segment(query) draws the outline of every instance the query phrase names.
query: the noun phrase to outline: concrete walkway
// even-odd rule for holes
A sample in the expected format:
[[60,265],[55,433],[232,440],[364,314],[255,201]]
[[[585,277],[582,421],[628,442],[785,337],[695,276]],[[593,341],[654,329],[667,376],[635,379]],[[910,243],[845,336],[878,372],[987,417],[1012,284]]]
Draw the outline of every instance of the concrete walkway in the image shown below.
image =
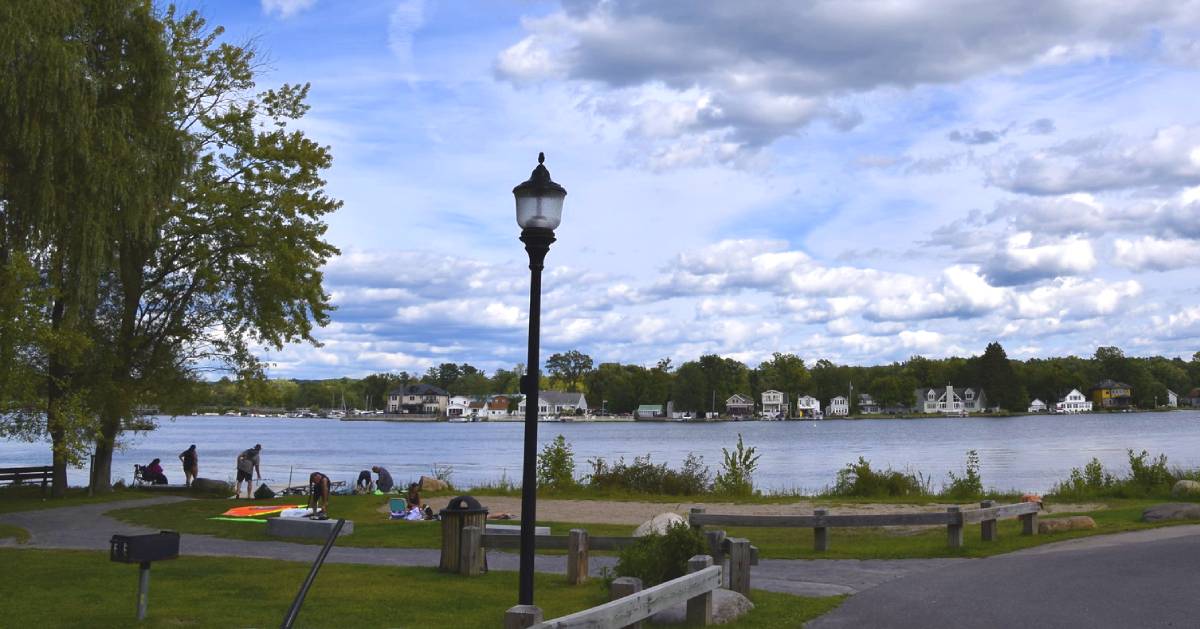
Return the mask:
[[[916,559],[906,560],[764,560],[751,571],[754,588],[807,596],[824,596],[856,593],[907,575],[976,560],[952,559]],[[112,534],[146,534],[155,530],[128,524],[104,514],[118,509],[178,502],[188,498],[164,496],[144,500],[122,501],[4,514],[0,514],[0,522],[22,527],[30,533],[29,543],[21,545],[10,539],[0,541],[1,547],[108,550]],[[319,551],[320,546],[285,542],[248,541],[201,535],[184,534],[181,539],[181,555],[224,556],[273,559],[311,563]],[[440,551],[434,549],[358,548],[335,545],[326,561],[333,563],[375,565],[435,567],[438,563]],[[488,551],[488,565],[491,570],[517,571],[519,556],[510,552]],[[537,572],[566,574],[566,556],[539,556],[535,564]],[[592,576],[599,576],[603,569],[615,567],[614,557],[593,557],[589,563]]]

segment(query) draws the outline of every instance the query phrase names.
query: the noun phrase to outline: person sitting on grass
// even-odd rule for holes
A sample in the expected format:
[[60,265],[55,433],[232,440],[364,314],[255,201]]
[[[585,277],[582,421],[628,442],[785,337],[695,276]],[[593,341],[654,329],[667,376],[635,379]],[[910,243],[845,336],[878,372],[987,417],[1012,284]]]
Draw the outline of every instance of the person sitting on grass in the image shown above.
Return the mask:
[[[308,507],[314,515],[319,513],[327,515],[328,503],[330,492],[330,481],[327,476],[319,472],[314,472],[310,474],[309,483],[309,500]],[[318,504],[320,507],[318,511]]]
[[356,481],[355,493],[360,494],[371,494],[374,490],[374,483],[370,471],[366,470],[361,470]]
[[159,458],[154,458],[148,465],[143,468],[142,474],[144,479],[154,484],[167,485],[168,481],[161,466]]
[[381,466],[373,466],[370,470],[378,475],[378,479],[376,483],[377,489],[385,493],[391,492],[395,485],[393,480],[388,470]]

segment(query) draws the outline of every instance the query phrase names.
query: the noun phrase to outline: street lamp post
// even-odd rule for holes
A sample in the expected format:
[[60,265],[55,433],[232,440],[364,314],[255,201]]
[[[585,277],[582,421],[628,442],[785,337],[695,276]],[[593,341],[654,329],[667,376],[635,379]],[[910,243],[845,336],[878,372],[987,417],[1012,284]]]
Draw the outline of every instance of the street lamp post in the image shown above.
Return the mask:
[[536,504],[537,479],[536,470],[540,364],[539,356],[541,277],[544,260],[551,244],[555,241],[554,229],[559,225],[566,189],[551,180],[549,172],[544,165],[544,153],[539,153],[537,167],[533,170],[530,179],[513,188],[516,206],[516,220],[522,229],[521,238],[529,257],[529,268],[531,273],[527,373],[521,378],[521,391],[526,397],[520,538],[519,605],[533,605]]

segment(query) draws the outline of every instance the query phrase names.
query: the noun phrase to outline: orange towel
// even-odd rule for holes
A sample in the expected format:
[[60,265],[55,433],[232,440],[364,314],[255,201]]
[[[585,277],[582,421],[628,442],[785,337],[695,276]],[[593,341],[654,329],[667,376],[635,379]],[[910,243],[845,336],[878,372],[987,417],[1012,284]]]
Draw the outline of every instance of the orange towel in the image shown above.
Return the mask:
[[303,508],[304,505],[266,505],[262,506],[245,506],[232,508],[221,514],[222,516],[241,517],[247,517],[277,514],[287,509],[296,508]]

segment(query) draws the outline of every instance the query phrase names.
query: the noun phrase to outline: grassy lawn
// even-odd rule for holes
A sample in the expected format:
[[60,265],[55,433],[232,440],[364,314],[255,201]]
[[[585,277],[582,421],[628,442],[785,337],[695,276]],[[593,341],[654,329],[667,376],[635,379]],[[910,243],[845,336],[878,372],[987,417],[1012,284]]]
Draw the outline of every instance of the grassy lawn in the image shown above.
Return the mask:
[[1090,515],[1098,526],[1092,530],[1066,532],[1044,535],[1020,536],[1020,523],[1017,519],[999,521],[999,540],[986,543],[980,540],[980,525],[964,526],[964,546],[956,550],[949,548],[945,527],[912,530],[873,528],[829,528],[829,550],[820,554],[813,550],[813,535],[811,529],[757,528],[728,528],[727,535],[734,537],[745,537],[758,546],[762,557],[782,559],[887,559],[946,557],[984,557],[1067,539],[1189,523],[1145,523],[1140,520],[1145,507],[1166,502],[1162,500],[1106,500],[1107,509],[1076,514],[1055,514],[1054,518],[1069,515]]
[[[502,623],[503,611],[515,603],[516,572],[494,572],[475,579],[443,574],[430,569],[340,565],[325,565],[301,610],[298,627],[497,627]],[[309,567],[299,563],[225,558],[186,557],[153,565],[148,618],[143,627],[262,627],[279,625]],[[89,552],[0,549],[0,563],[6,578],[5,626],[119,627],[134,625],[137,566],[109,562],[105,553]],[[795,627],[837,606],[841,597],[810,599],[757,591],[752,597],[758,607],[734,627]],[[537,601],[549,619],[604,602],[605,595],[599,582],[577,587],[567,586],[562,576],[538,574]],[[69,596],[63,596],[63,575],[69,575]]]
[[29,533],[23,528],[8,524],[0,523],[0,539],[12,539],[19,543],[26,543],[29,539]]
[[36,510],[135,499],[145,499],[167,494],[140,490],[126,489],[88,497],[86,488],[69,488],[64,498],[51,498],[44,495],[40,486],[29,486],[7,487],[0,489],[0,513]]
[[[129,508],[113,511],[110,515],[127,522],[162,529],[248,540],[275,540],[266,535],[264,523],[216,521],[208,519],[232,507],[250,504],[260,505],[273,504],[302,505],[306,499],[293,497],[249,502],[224,499],[201,499],[171,504]],[[329,511],[333,517],[345,518],[354,521],[354,534],[338,539],[339,546],[387,548],[440,548],[441,524],[436,521],[411,522],[391,519],[377,510],[388,502],[385,497],[367,496],[334,496],[330,498]],[[629,525],[579,524],[540,521],[538,525],[549,526],[554,535],[566,535],[570,528],[585,528],[593,535],[628,536],[634,527]],[[308,540],[309,544],[320,544],[323,540]]]

